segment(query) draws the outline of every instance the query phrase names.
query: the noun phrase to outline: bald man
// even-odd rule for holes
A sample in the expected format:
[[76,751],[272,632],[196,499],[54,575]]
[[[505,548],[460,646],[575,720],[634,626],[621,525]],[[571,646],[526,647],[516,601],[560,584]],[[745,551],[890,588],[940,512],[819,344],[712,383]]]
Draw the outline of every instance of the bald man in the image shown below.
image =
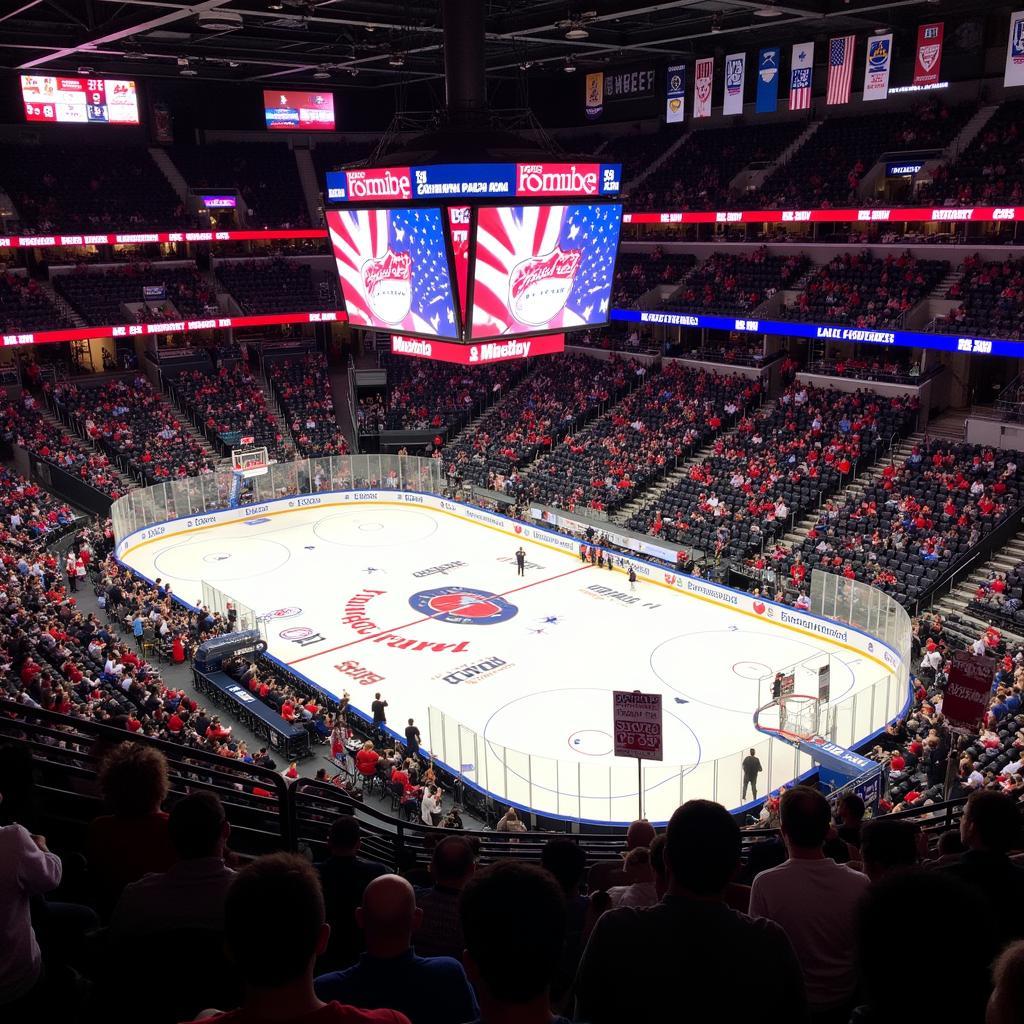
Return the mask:
[[[587,880],[589,892],[606,891],[612,887],[630,884],[625,872],[623,859],[613,861],[599,861],[591,866]],[[629,825],[626,836],[626,846],[620,857],[625,858],[630,851],[639,848],[650,848],[656,834],[654,827],[645,819],[636,819]]]
[[413,1024],[447,1024],[474,1020],[479,1017],[479,1008],[461,963],[449,957],[419,957],[412,947],[412,936],[422,919],[422,912],[417,908],[415,893],[409,882],[395,874],[386,874],[370,882],[364,891],[361,904],[355,911],[355,919],[363,934],[366,950],[355,965],[347,969],[318,976],[315,982],[316,994],[324,1001],[336,1000],[365,1009],[393,1009],[405,1013]]

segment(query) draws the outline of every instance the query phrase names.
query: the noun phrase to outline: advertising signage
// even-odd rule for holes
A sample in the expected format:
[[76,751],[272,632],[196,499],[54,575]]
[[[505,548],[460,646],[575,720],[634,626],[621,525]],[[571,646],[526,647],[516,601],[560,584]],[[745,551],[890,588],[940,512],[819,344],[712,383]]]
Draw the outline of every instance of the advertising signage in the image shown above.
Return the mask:
[[624,214],[622,223],[651,224],[781,223],[916,222],[956,223],[961,222],[995,222],[1024,220],[1024,207],[958,207],[893,208],[875,207],[863,209],[766,210],[637,212]]
[[820,324],[722,316],[680,312],[612,309],[612,321],[636,322],[654,325],[716,329],[739,332],[767,334],[886,346],[926,348],[966,353],[1020,357],[1024,354],[1024,341],[1016,341],[878,328],[863,328],[832,324]]
[[115,325],[79,328],[66,328],[0,335],[0,346],[4,347],[101,338],[123,338],[174,333],[188,333],[201,330],[267,326],[285,324],[305,324],[343,322],[347,320],[347,313],[343,311],[322,311],[318,312],[303,312],[226,317],[218,316],[169,322]]
[[483,365],[563,352],[565,347],[565,335],[559,334],[470,345],[442,341],[417,339],[394,335],[391,338],[391,352],[396,354],[462,365]]
[[528,198],[560,196],[618,196],[621,188],[621,164],[571,163],[487,163],[375,168],[330,172],[326,174],[327,198],[329,202],[374,202],[459,199]]

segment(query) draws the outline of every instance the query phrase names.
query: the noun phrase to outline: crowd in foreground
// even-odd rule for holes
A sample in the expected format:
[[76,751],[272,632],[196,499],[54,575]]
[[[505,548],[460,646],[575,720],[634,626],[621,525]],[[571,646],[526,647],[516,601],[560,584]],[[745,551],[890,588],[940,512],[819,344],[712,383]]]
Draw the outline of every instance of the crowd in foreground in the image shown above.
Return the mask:
[[[481,864],[471,837],[438,836],[429,865],[400,873],[364,854],[358,818],[338,817],[313,857],[283,851],[249,859],[234,853],[228,813],[216,793],[199,786],[169,802],[168,764],[158,749],[129,741],[109,750],[99,769],[98,784],[108,810],[90,821],[84,846],[54,852],[34,824],[32,794],[5,775],[0,842],[7,871],[0,878],[0,921],[8,941],[0,954],[0,1003],[7,1019],[138,1020],[140,996],[150,1021],[212,1019],[228,1022],[387,1022],[391,1024],[531,1024],[564,1020],[610,1024],[675,1005],[685,1019],[749,1020],[751,1014],[813,1024],[904,1021],[918,1008],[920,995],[893,962],[886,937],[909,906],[923,934],[940,935],[951,920],[971,925],[970,940],[958,944],[957,979],[929,1009],[932,1021],[1011,1023],[1024,1011],[1024,892],[1019,809],[1007,795],[984,790],[969,797],[958,830],[947,832],[931,850],[917,821],[887,817],[865,820],[860,799],[847,797],[834,821],[826,798],[810,787],[794,786],[779,799],[779,835],[744,849],[738,824],[723,806],[695,799],[679,806],[661,835],[645,820],[631,824],[620,859],[590,862],[573,837],[552,836],[533,863],[522,857]],[[156,1000],[149,972],[132,973],[152,958],[175,965],[175,982]],[[5,765],[24,771],[26,750],[12,744],[0,750]],[[78,859],[87,864],[68,899],[70,865]]]

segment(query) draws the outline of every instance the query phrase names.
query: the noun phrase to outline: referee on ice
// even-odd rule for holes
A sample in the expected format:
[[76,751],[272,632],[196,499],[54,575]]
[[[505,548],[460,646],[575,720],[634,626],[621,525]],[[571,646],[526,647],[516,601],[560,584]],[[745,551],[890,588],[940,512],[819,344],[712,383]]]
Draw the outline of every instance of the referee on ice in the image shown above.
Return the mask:
[[516,551],[515,556],[517,567],[517,576],[525,576],[525,570],[526,554],[521,545],[520,548]]

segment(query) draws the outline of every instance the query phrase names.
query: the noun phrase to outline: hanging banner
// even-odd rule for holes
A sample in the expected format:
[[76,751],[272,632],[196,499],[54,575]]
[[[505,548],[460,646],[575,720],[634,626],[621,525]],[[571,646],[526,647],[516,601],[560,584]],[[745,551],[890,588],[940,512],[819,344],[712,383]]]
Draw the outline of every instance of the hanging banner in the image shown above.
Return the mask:
[[174,143],[173,123],[170,109],[167,103],[158,100],[153,102],[151,106],[152,116],[152,135],[155,142],[170,144]]
[[814,43],[808,42],[794,45],[792,49],[791,69],[789,99],[789,111],[810,109],[811,105]]
[[829,45],[829,52],[826,105],[846,104],[850,101],[855,43],[855,36],[850,36],[831,38]]
[[666,123],[682,123],[685,118],[685,88],[686,64],[667,67]]
[[774,113],[777,109],[777,104],[781,50],[777,47],[762,48],[759,53],[756,101],[756,113]]
[[953,655],[943,696],[943,715],[950,730],[974,737],[979,732],[988,710],[997,663],[995,659],[977,656],[965,651],[957,651]]
[[940,22],[920,25],[918,31],[913,85],[917,86],[934,84],[940,81],[944,23]]
[[695,67],[695,77],[694,118],[707,118],[711,116],[711,107],[712,87],[714,68],[714,58],[697,59]]
[[744,101],[745,53],[737,53],[726,56],[725,61],[725,89],[723,113],[727,115],[742,114]]
[[588,120],[597,120],[602,116],[603,106],[604,76],[603,72],[593,72],[587,74],[585,81],[585,113]]
[[1024,10],[1011,13],[1004,79],[1004,87],[1024,85]]
[[862,99],[865,101],[880,100],[887,98],[891,63],[893,34],[873,36],[867,40],[866,64]]

